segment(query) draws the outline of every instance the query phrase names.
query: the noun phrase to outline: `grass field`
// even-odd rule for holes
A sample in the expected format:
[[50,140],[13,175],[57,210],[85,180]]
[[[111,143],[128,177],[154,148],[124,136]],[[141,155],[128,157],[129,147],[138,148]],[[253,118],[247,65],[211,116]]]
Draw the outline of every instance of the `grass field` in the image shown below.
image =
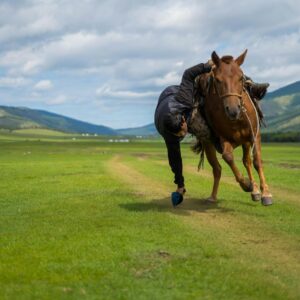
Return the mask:
[[[6,134],[1,136],[0,147],[1,181],[0,186],[0,299],[300,299],[300,278],[300,145],[263,145],[263,154],[266,175],[274,197],[274,205],[269,207],[251,201],[249,194],[242,192],[234,181],[230,169],[222,162],[223,172],[219,195],[219,204],[210,206],[204,204],[204,199],[210,194],[212,182],[211,170],[206,160],[204,170],[197,172],[198,159],[189,149],[189,145],[183,145],[184,172],[188,191],[183,204],[174,209],[171,205],[169,197],[174,188],[163,143],[158,141],[134,141],[130,143],[110,143],[103,139],[84,139],[40,138]],[[241,162],[241,153],[236,150],[236,158]]]

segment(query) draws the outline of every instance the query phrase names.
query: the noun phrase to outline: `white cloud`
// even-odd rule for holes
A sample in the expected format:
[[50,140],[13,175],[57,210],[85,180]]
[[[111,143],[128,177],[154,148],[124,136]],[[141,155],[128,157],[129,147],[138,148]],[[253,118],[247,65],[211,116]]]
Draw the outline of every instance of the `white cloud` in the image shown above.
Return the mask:
[[49,90],[53,88],[53,85],[51,81],[49,80],[42,80],[37,83],[36,84],[34,87],[34,89],[41,91],[45,90]]
[[128,90],[116,90],[112,89],[109,85],[104,85],[96,90],[96,95],[100,98],[114,98],[123,99],[121,98],[130,99],[143,98],[152,97],[157,95],[157,93],[149,91],[143,92],[136,92]]
[[24,86],[28,84],[29,82],[29,80],[28,80],[23,77],[0,77],[0,87],[15,88]]
[[21,38],[41,34],[48,33],[57,30],[61,27],[61,23],[59,19],[56,18],[57,12],[59,9],[59,5],[53,1],[7,1],[3,0],[0,4],[1,25],[6,25],[1,28],[10,29],[10,33],[14,33],[14,36],[6,36],[1,34],[4,31],[0,30],[0,39],[1,41],[5,37],[7,41],[13,40],[15,41]]
[[163,87],[163,86],[174,85],[175,83],[179,84],[181,79],[181,77],[177,72],[173,71],[171,72],[169,72],[163,76],[162,77],[156,78],[153,80],[153,84]]
[[46,102],[47,105],[58,105],[65,104],[68,100],[68,98],[64,95],[59,95],[59,96],[52,98],[48,99]]
[[[60,1],[56,0],[46,1],[31,0],[27,1],[1,1],[0,6],[0,86],[8,88],[23,87],[30,82],[36,83],[31,90],[3,95],[2,99],[12,99],[15,103],[20,98],[25,99],[37,94],[41,103],[48,105],[57,105],[61,108],[63,104],[78,105],[78,114],[92,108],[91,103],[100,102],[103,109],[111,107],[112,103],[127,103],[118,109],[143,111],[145,103],[153,103],[153,111],[158,94],[166,85],[179,84],[183,70],[197,63],[206,61],[215,49],[219,55],[231,54],[236,57],[247,47],[249,51],[242,69],[256,81],[270,81],[271,90],[300,79],[299,57],[300,47],[300,7],[297,0],[251,1],[251,3],[235,0],[202,0],[165,0],[125,1],[113,0],[100,1],[96,0],[75,1],[67,0]],[[151,122],[153,112],[148,108],[147,114],[139,114],[141,124]],[[51,94],[58,95],[50,99],[42,90],[51,90]],[[110,118],[122,122],[121,118],[117,118],[113,109]],[[56,83],[48,82],[42,78],[51,78]],[[149,120],[142,120],[145,116],[149,116]],[[76,103],[69,101],[76,98]]]

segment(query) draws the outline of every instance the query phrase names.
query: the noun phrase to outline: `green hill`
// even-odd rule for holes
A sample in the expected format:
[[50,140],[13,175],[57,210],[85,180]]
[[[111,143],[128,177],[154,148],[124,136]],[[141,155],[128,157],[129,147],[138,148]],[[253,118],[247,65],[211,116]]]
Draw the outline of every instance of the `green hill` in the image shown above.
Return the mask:
[[261,105],[266,118],[267,124],[268,125],[266,129],[263,129],[263,132],[277,132],[300,131],[300,81],[295,82],[295,83],[288,85],[273,92],[267,94],[267,96],[261,101]]
[[[266,118],[267,128],[263,128],[262,132],[266,133],[271,132],[300,132],[300,81],[296,82],[269,93],[266,96],[261,102],[261,105]],[[153,123],[142,127],[122,129],[118,130],[119,133],[127,135],[153,135],[158,134]]]
[[42,128],[60,131],[70,133],[86,133],[106,135],[115,135],[118,133],[116,131],[108,127],[97,125],[92,124],[67,117],[53,113],[47,112],[47,111],[31,109],[22,107],[16,107],[0,106],[0,128],[12,130],[32,128]]
[[157,135],[157,131],[154,124],[153,123],[141,127],[131,128],[122,129],[118,129],[117,132],[122,135],[138,135],[142,136],[149,135]]
[[[128,128],[115,130],[105,126],[97,125],[92,124],[42,110],[38,110],[21,107],[16,107],[0,106],[0,128],[11,130],[36,128],[40,128],[59,131],[69,133],[85,133],[105,135],[132,135],[149,136],[158,134],[153,123],[144,126],[133,128]],[[265,115],[267,127],[262,129],[262,133],[279,132],[300,132],[300,80],[291,84],[269,93],[266,96],[261,102],[262,109]]]
[[291,94],[295,94],[300,93],[300,81],[297,81],[293,83],[286,86],[280,88],[272,92],[268,93],[264,99],[265,100],[269,99],[273,99],[277,97],[283,96]]

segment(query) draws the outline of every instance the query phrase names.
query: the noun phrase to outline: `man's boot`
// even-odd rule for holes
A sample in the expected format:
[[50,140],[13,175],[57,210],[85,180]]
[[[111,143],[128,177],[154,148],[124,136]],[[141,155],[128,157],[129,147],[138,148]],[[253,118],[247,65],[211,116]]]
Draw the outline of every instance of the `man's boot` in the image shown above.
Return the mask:
[[245,76],[245,85],[252,99],[261,100],[265,95],[269,86],[269,83],[256,83],[249,77]]

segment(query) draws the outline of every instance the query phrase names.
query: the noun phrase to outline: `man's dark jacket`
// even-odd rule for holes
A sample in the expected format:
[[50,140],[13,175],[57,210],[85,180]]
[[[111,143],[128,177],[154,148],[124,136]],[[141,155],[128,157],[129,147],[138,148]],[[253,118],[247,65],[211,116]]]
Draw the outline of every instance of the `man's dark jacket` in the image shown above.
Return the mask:
[[203,73],[211,71],[211,67],[207,63],[205,64],[201,63],[184,71],[180,86],[176,85],[167,87],[161,94],[159,98],[155,113],[155,126],[164,139],[167,147],[169,164],[175,176],[174,183],[178,185],[179,188],[184,187],[184,178],[182,174],[182,161],[180,147],[180,142],[182,138],[176,136],[168,131],[165,127],[165,117],[170,113],[175,116],[177,114],[183,115],[187,121],[188,119],[193,107],[194,81],[197,76]]

